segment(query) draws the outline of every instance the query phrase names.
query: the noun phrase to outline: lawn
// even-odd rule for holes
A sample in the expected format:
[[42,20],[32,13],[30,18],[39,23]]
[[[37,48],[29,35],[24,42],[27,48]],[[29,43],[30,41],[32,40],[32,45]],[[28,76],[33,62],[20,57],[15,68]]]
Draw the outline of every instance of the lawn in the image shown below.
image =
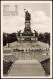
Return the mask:
[[45,71],[46,75],[50,75],[50,58],[47,59],[41,62],[41,64],[43,68]]
[[[49,60],[50,56],[50,50],[46,51],[46,48],[47,44],[43,43],[38,41],[37,43],[19,43],[15,42],[11,43],[9,49],[8,47],[4,47],[3,51],[4,55],[3,53],[4,59],[4,60],[7,59],[11,61],[9,62],[7,62],[3,61],[3,72],[4,70],[3,74],[6,74],[7,73],[9,69],[12,64],[12,62],[13,62],[20,59],[22,60],[23,58],[23,60],[27,59],[27,57],[32,60],[33,59],[38,60],[40,62],[44,69],[46,73],[46,75],[50,75],[50,58]],[[29,50],[30,48],[30,50],[39,49],[45,49],[41,52],[37,52],[39,51],[35,52],[34,51],[28,52],[30,51],[26,52],[27,51],[21,52],[16,52],[18,51],[14,52],[13,53],[13,49],[18,49],[23,50],[21,49],[27,50],[25,49]],[[10,53],[12,55],[6,55]],[[49,55],[46,54],[47,52],[48,54]],[[49,46],[48,45],[48,47],[49,47]],[[27,55],[27,53],[28,53],[28,54]]]
[[8,71],[9,70],[11,65],[12,65],[13,62],[11,61],[5,62],[7,61],[3,61],[3,75],[6,75]]
[[[26,49],[29,50],[30,48],[30,50],[39,49],[44,49],[44,51],[40,52],[36,51],[38,52],[33,52],[32,50],[29,54],[29,51],[28,52],[29,55],[28,56],[29,58],[32,57],[32,59],[37,59],[38,61],[42,61],[50,57],[50,52],[51,51],[46,51],[46,44],[38,41],[37,43],[18,43],[16,42],[10,43],[10,47],[8,49],[7,47],[3,49],[5,50],[3,50],[4,56],[4,60],[6,58],[12,61],[14,61],[14,58],[16,60],[22,58],[20,59],[26,59],[23,57],[27,54]],[[22,50],[22,49],[26,52],[21,53],[23,52],[19,52],[17,51],[13,52],[13,49],[18,49]],[[9,54],[10,51],[11,55],[12,56],[6,55],[4,54]],[[47,57],[46,53],[48,53],[49,55]],[[49,46],[48,45],[48,47],[49,47]],[[31,57],[31,55],[32,55],[32,56]],[[18,59],[16,59],[16,58],[17,58]]]
[[[10,43],[10,48],[17,48],[15,47],[22,48],[32,48],[30,47],[35,48],[46,48],[47,46],[47,44],[45,43],[39,42],[39,41],[35,43],[18,43],[16,42]],[[49,48],[49,45],[48,46]]]

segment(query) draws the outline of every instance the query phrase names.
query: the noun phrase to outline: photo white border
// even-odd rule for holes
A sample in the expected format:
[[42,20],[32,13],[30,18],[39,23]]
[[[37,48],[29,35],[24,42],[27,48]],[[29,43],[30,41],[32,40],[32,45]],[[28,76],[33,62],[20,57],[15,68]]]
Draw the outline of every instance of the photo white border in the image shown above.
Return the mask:
[[[1,78],[52,78],[52,1],[1,1]],[[3,8],[3,5],[2,7],[3,3],[50,3],[50,27],[51,25],[50,30],[50,45],[51,43],[50,49],[50,53],[51,51],[50,56],[50,69],[51,75],[47,77],[43,76],[30,76],[32,77],[27,76],[23,77],[25,76],[10,76],[4,77],[3,74],[3,10],[2,12]]]

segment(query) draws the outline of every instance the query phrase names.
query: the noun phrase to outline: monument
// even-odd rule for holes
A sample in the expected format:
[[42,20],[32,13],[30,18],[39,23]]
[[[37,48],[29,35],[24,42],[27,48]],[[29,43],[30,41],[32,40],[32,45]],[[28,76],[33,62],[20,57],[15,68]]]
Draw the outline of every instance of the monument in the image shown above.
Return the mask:
[[[17,41],[20,42],[24,42],[22,41],[26,42],[28,41],[31,42],[36,42],[37,40],[37,36],[36,38],[35,33],[32,33],[31,26],[31,14],[27,11],[25,11],[25,26],[24,31],[25,32],[21,33],[21,29],[17,34]],[[35,32],[35,31],[34,30],[34,32]]]

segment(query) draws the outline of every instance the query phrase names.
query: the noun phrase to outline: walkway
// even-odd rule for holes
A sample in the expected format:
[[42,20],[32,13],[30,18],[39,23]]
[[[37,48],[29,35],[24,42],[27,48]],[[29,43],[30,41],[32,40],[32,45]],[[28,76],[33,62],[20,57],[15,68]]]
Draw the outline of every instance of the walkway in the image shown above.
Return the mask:
[[34,60],[26,60],[28,61],[24,60],[17,60],[19,61],[15,61],[10,70],[8,74],[8,76],[44,76],[45,74],[45,73],[41,65],[38,61]]

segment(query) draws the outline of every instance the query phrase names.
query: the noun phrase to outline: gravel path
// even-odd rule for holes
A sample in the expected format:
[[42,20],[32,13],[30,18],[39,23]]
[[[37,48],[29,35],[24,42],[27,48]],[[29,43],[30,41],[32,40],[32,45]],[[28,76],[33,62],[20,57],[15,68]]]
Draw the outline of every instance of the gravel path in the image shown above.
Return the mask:
[[45,73],[41,65],[38,61],[34,60],[26,60],[28,61],[24,60],[18,60],[17,62],[16,60],[12,67],[8,75],[9,76],[45,76]]

